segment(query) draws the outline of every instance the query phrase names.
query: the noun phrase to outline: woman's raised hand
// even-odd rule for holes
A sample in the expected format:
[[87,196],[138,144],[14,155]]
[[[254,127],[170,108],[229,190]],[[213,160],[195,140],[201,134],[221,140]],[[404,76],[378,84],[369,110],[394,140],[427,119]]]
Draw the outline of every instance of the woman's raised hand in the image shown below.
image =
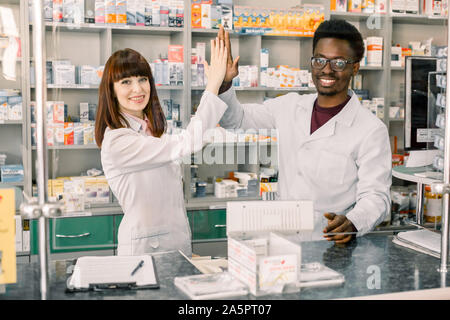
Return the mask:
[[227,48],[226,48],[223,40],[219,40],[219,38],[215,38],[217,39],[211,40],[211,55],[210,64],[204,61],[205,68],[205,72],[207,79],[207,83],[206,90],[207,90],[216,95],[218,94],[220,86],[221,86],[225,76],[227,68]]

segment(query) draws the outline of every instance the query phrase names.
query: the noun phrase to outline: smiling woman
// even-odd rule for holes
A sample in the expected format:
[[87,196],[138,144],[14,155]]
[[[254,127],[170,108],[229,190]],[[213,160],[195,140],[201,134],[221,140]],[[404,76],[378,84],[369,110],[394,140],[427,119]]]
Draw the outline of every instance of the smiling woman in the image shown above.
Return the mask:
[[116,52],[109,58],[105,66],[104,75],[100,84],[98,110],[99,115],[96,119],[95,134],[97,144],[100,148],[105,130],[108,127],[112,129],[122,128],[130,125],[122,112],[126,113],[141,119],[147,119],[148,127],[153,136],[160,137],[164,132],[166,128],[166,120],[162,109],[160,105],[150,66],[143,56],[134,50],[130,49],[124,49]]
[[119,111],[127,113],[141,119],[144,119],[144,110],[148,103],[150,95],[150,86],[148,77],[144,76],[132,77],[125,78],[114,83],[114,88],[115,96],[119,104]]
[[196,113],[187,127],[178,134],[169,135],[165,133],[166,121],[158,99],[157,93],[149,64],[138,52],[128,49],[118,51],[111,56],[106,63],[99,91],[99,106],[96,118],[96,141],[101,150],[101,163],[109,185],[121,205],[124,215],[118,230],[118,255],[135,255],[176,250],[180,250],[187,255],[191,254],[191,236],[184,203],[180,164],[179,160],[185,157],[190,157],[191,153],[201,150],[204,144],[202,135],[209,129],[215,128],[226,109],[225,103],[216,97],[225,75],[227,55],[225,46],[217,39],[211,43],[211,62],[205,65],[205,72],[208,78],[208,83]]

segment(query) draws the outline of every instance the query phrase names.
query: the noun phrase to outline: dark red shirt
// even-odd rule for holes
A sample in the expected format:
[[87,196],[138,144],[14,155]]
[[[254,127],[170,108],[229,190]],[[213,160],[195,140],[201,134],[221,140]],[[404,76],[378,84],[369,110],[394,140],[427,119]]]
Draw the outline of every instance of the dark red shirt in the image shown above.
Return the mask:
[[345,106],[350,99],[352,97],[348,96],[347,95],[347,99],[342,103],[334,107],[326,108],[320,107],[317,102],[317,98],[314,104],[311,120],[311,128],[310,135],[322,126],[341,111]]

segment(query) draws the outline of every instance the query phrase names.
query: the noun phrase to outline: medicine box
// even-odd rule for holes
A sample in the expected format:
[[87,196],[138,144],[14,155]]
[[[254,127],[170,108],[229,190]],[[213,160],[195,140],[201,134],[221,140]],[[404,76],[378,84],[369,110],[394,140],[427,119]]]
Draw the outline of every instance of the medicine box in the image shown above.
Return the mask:
[[367,40],[367,65],[370,66],[382,66],[383,44],[383,38],[381,37],[368,37]]
[[123,0],[116,0],[116,23],[119,25],[126,25],[127,23],[127,1]]
[[22,165],[4,165],[0,167],[0,171],[1,181],[4,182],[23,182],[24,180],[24,169]]
[[227,215],[226,219],[228,242],[228,268],[230,273],[249,287],[249,292],[256,296],[261,296],[272,293],[291,292],[296,292],[300,290],[297,285],[301,268],[301,244],[288,239],[290,235],[295,235],[301,232],[312,232],[314,225],[313,202],[309,201],[233,201],[227,203]]
[[16,252],[22,252],[23,250],[23,246],[22,227],[22,219],[20,215],[14,215],[15,223],[15,246]]
[[330,11],[342,12],[346,12],[347,10],[347,0],[330,0]]
[[153,0],[152,7],[152,26],[160,26],[161,21],[160,12],[160,0]]
[[98,24],[104,24],[106,20],[105,15],[106,14],[105,9],[105,1],[103,0],[95,0],[95,23]]
[[348,12],[361,12],[362,10],[362,1],[364,0],[348,0]]
[[391,47],[391,67],[401,67],[402,65],[402,48],[398,46],[394,46],[396,47]]
[[84,3],[84,22],[87,23],[95,23],[95,0],[85,0]]
[[75,83],[75,66],[73,65],[61,64],[57,64],[53,63],[53,80],[54,84],[65,85],[74,85]]
[[141,1],[139,0],[137,1],[136,12],[136,26],[145,26],[145,1]]

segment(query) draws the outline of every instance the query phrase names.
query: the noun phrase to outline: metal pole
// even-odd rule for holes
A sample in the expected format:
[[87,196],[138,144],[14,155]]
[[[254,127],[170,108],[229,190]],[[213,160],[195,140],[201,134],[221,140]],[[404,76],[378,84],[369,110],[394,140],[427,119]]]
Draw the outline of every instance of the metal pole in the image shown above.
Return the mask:
[[[47,203],[47,150],[46,127],[45,118],[46,120],[46,90],[45,61],[46,57],[45,46],[45,29],[43,18],[43,9],[41,0],[33,0],[33,52],[35,60],[36,100],[36,120],[37,148],[36,171],[36,176],[38,192],[38,202],[41,208]],[[48,288],[48,241],[47,237],[48,231],[48,219],[44,215],[40,215],[39,220],[39,255],[41,282],[40,287],[42,300],[46,300]]]
[[[449,209],[450,201],[449,203],[450,196],[448,192],[443,194],[443,203],[441,235],[441,261],[440,266],[438,270],[440,272],[447,272],[448,268],[449,238]],[[444,167],[443,182],[444,186],[448,186],[450,183],[450,117],[450,99],[446,99],[445,118],[445,138],[444,161]],[[450,82],[449,78],[450,66],[450,60],[447,56],[446,90],[446,94],[448,95],[450,91]],[[450,24],[447,23],[447,44],[450,44]]]
[[423,183],[418,182],[417,185],[416,207],[416,223],[419,225],[423,225],[423,220],[424,200],[424,187],[425,187]]

